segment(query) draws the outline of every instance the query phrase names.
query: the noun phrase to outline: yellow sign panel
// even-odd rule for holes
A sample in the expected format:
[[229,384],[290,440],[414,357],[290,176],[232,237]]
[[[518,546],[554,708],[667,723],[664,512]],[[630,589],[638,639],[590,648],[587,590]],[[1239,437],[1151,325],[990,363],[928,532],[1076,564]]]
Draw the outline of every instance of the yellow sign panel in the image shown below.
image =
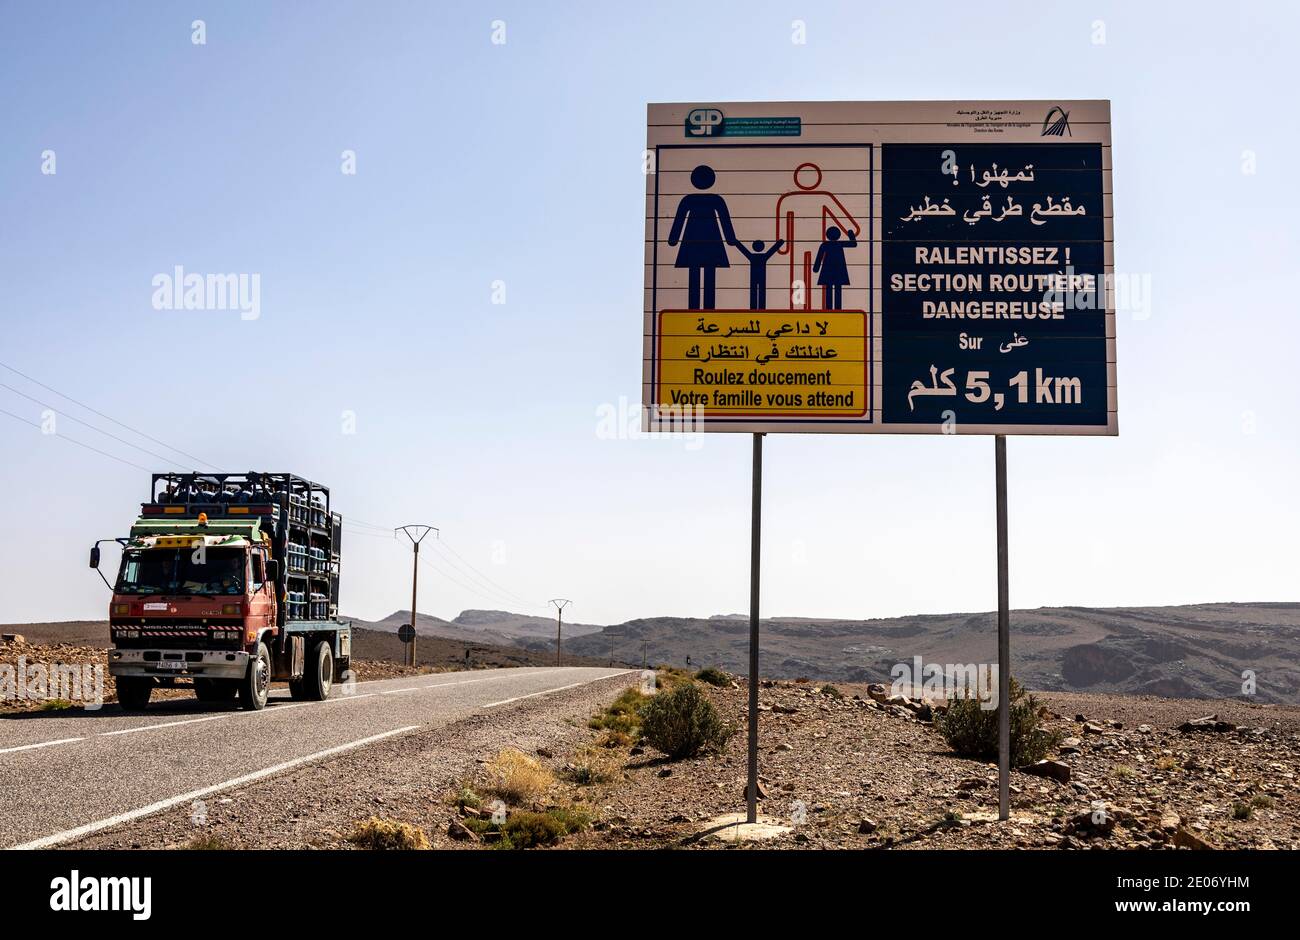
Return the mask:
[[735,311],[664,310],[659,314],[658,345],[655,354],[655,400],[661,413],[692,409],[696,415],[727,417],[801,416],[808,417],[861,417],[869,411],[869,360],[867,314],[861,310]]

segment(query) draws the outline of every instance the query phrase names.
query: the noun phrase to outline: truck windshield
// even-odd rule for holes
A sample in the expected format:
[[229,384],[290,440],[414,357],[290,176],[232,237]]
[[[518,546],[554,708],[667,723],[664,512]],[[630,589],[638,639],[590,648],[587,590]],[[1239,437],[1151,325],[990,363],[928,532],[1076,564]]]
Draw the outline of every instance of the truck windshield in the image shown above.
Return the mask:
[[126,551],[115,592],[123,594],[168,594],[239,595],[245,592],[245,551],[241,548],[209,548],[203,554],[201,562],[195,560],[193,550],[187,549],[139,549]]

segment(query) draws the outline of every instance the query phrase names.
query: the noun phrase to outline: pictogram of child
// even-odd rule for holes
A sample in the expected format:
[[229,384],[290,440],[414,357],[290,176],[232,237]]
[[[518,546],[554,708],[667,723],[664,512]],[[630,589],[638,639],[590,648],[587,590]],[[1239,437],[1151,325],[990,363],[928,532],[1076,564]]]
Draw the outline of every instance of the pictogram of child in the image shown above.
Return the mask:
[[842,287],[850,283],[844,251],[857,246],[856,237],[852,232],[848,233],[846,243],[840,243],[841,231],[836,227],[831,227],[826,230],[826,240],[819,246],[812,269],[814,273],[819,273],[818,283],[823,289],[823,308],[827,310],[842,310]]
[[766,310],[766,267],[768,260],[784,245],[784,240],[779,239],[767,249],[763,240],[752,241],[752,249],[746,247],[738,241],[734,246],[748,259],[750,267],[749,296],[749,306],[751,310]]

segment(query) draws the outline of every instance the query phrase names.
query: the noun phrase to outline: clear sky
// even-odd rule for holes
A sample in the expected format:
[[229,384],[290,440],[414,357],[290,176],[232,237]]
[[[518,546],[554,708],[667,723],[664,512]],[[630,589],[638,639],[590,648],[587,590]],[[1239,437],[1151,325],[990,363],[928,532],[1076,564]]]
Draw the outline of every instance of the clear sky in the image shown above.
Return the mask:
[[[749,437],[712,435],[701,446],[599,432],[601,407],[633,408],[640,398],[645,107],[648,101],[1111,98],[1117,272],[1151,276],[1150,315],[1119,314],[1119,438],[1010,439],[1011,600],[1014,607],[1296,600],[1300,394],[1294,360],[1300,337],[1294,290],[1300,196],[1296,184],[1295,43],[1300,17],[1289,3],[648,3],[42,3],[0,2],[0,362],[184,452],[228,469],[290,470],[330,484],[343,514],[367,522],[344,545],[343,611],[370,618],[410,605],[410,551],[372,528],[428,521],[445,539],[422,574],[420,610],[439,614],[572,597],[566,619],[603,623],[650,615],[707,615],[748,609]],[[981,437],[769,436],[766,449],[763,612],[856,618],[994,607],[993,441]],[[59,439],[74,438],[148,469],[189,468],[194,460],[137,436],[0,367],[0,382],[56,408],[54,435],[0,414],[0,622],[104,617],[109,594],[84,561],[91,541],[124,533],[148,488],[145,472]],[[152,279],[175,268],[259,275],[260,312],[155,310]],[[0,387],[0,409],[40,425],[45,406]],[[77,417],[136,445],[132,447],[74,422]],[[193,44],[193,20],[205,21],[206,44]],[[806,44],[792,43],[793,20],[805,23]],[[355,175],[342,172],[344,150],[355,153]]]

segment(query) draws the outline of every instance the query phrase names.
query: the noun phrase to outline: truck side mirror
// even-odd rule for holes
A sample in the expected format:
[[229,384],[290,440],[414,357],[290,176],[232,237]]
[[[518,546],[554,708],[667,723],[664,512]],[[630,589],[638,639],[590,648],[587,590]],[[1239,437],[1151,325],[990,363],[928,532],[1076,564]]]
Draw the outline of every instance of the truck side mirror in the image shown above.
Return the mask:
[[279,565],[278,560],[270,559],[266,561],[267,569],[267,576],[270,581],[274,582],[278,582],[279,578]]
[[90,551],[89,567],[96,570],[100,564],[100,549],[98,545],[93,545]]

